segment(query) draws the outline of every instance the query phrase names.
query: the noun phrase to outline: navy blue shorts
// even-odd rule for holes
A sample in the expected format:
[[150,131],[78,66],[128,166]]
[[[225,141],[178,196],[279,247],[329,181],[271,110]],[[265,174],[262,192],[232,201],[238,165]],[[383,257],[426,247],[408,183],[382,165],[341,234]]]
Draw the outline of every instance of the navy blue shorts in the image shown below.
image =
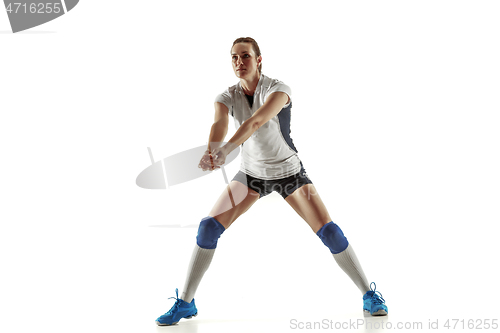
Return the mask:
[[250,176],[241,171],[238,172],[232,180],[240,182],[256,192],[260,195],[259,199],[275,191],[279,193],[284,199],[289,195],[302,186],[308,184],[312,184],[312,182],[307,175],[301,161],[301,170],[296,174],[285,178],[273,180],[264,180]]

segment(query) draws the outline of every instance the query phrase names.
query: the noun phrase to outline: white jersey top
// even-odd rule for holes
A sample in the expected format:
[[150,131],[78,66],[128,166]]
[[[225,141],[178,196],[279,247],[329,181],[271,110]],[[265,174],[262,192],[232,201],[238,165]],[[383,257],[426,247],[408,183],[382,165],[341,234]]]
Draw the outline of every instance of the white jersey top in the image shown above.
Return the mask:
[[240,170],[249,175],[258,178],[268,180],[284,178],[298,173],[301,168],[301,162],[297,155],[297,151],[290,137],[291,99],[291,89],[281,81],[272,79],[262,74],[254,93],[254,101],[251,107],[239,82],[216,97],[215,101],[226,105],[230,115],[234,118],[236,130],[240,127],[242,123],[251,117],[264,103],[271,93],[280,91],[286,93],[290,98],[290,102],[284,106],[280,113],[261,126],[242,146]]

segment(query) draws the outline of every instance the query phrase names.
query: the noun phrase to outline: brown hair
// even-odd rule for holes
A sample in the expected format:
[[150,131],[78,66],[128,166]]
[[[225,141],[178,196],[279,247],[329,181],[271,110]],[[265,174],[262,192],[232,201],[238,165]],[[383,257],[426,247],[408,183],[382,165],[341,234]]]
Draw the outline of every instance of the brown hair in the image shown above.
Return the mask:
[[[257,58],[262,55],[261,54],[259,47],[257,43],[253,38],[249,37],[240,37],[233,42],[233,46],[239,43],[251,43],[252,45],[252,47]],[[262,71],[262,63],[263,62],[259,63],[258,68],[259,73],[263,72]]]

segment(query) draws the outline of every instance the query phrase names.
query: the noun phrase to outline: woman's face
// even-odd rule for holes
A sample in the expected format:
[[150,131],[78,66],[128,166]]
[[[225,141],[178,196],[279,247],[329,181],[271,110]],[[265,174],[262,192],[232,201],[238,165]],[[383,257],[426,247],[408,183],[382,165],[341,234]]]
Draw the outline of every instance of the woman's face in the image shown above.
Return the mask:
[[231,52],[232,60],[232,64],[235,75],[239,78],[249,78],[253,76],[258,74],[258,66],[262,59],[262,56],[256,57],[251,43],[238,43],[233,46]]

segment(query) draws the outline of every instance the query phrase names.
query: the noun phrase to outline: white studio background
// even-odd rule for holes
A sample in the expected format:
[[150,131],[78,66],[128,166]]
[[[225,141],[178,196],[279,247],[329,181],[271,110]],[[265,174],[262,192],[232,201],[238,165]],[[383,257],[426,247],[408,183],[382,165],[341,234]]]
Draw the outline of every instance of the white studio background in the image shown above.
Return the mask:
[[[355,249],[369,279],[374,281],[386,300],[393,319],[424,320],[439,318],[492,319],[500,310],[494,299],[499,209],[499,150],[500,4],[495,1],[269,1],[234,2],[228,1],[111,1],[84,1],[58,20],[12,35],[6,14],[0,13],[0,51],[1,229],[0,233],[2,332],[24,332],[44,327],[49,331],[156,332],[155,319],[170,308],[176,288],[182,288],[197,229],[191,226],[206,216],[225,186],[221,171],[167,190],[146,190],[135,186],[136,176],[151,163],[147,146],[156,160],[206,143],[213,118],[214,97],[237,80],[231,69],[229,52],[233,39],[248,35],[258,40],[263,56],[263,72],[288,84],[293,90],[292,134],[299,155],[334,220],[339,224]],[[309,320],[360,317],[361,303],[359,292],[335,263],[329,252],[301,219],[276,193],[259,201],[221,236],[216,256],[199,289],[196,300],[201,314],[196,320],[212,320],[211,325],[233,318],[261,320],[275,316],[282,331],[288,331],[290,318]],[[238,170],[239,158],[225,169],[231,179]],[[235,133],[231,118],[228,137]]]

